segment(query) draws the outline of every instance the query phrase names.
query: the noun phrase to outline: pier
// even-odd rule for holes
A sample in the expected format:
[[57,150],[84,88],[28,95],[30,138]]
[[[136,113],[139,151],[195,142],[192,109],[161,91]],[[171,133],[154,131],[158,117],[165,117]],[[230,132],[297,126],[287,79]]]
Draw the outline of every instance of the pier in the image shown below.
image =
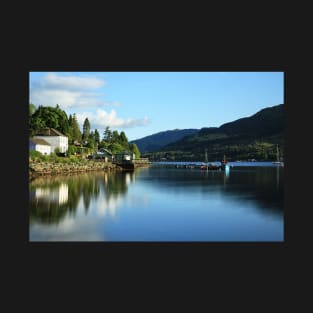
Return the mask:
[[113,161],[112,163],[123,170],[130,171],[132,171],[139,167],[146,167],[150,165],[151,163],[148,158],[139,158],[141,159],[125,160]]

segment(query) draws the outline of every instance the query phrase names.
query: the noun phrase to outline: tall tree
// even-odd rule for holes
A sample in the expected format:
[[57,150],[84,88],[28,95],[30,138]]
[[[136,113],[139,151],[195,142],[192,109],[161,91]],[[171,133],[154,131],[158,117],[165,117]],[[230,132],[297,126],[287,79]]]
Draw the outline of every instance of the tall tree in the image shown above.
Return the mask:
[[91,131],[87,140],[87,142],[88,140],[87,147],[94,149],[95,149],[96,145],[95,140],[95,133],[92,131]]
[[59,105],[57,105],[55,110],[58,117],[59,125],[57,130],[58,130],[62,133],[66,135],[68,135],[69,131],[68,118],[66,112],[60,109]]
[[97,129],[95,129],[95,143],[98,144],[100,143],[100,135]]
[[136,158],[136,159],[140,158],[140,152],[136,144],[134,143],[133,143],[129,145],[130,149],[131,152],[135,154]]
[[73,143],[73,118],[71,114],[70,114],[68,118],[69,130],[68,134],[69,138],[69,143]]
[[128,148],[128,137],[127,139],[126,135],[124,131],[121,131],[120,136],[120,141],[121,145],[123,145],[127,150]]
[[103,135],[103,139],[106,143],[110,144],[108,143],[111,143],[112,139],[112,132],[109,127],[110,126],[107,126],[104,131]]
[[71,115],[70,126],[69,124],[70,132],[72,137],[71,139],[71,143],[72,143],[76,142],[74,141],[81,142],[82,135],[80,130],[79,125],[77,121],[76,114],[74,113],[72,117]]
[[82,137],[83,141],[88,141],[88,140],[90,133],[90,123],[87,117],[84,121],[83,126],[83,132]]
[[114,130],[112,134],[112,143],[119,143],[120,141],[119,134],[117,130]]

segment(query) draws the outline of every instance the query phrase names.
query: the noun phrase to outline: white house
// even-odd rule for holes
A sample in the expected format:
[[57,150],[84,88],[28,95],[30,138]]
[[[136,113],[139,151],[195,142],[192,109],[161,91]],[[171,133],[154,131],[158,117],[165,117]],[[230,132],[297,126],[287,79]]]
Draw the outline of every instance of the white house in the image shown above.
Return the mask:
[[68,137],[53,128],[44,128],[40,133],[33,137],[35,139],[42,139],[49,143],[51,147],[51,152],[55,152],[55,149],[58,148],[61,153],[63,153],[67,152],[68,148]]
[[42,139],[35,138],[31,138],[29,142],[29,149],[32,150],[38,151],[43,154],[50,155],[51,151],[51,145],[46,141]]

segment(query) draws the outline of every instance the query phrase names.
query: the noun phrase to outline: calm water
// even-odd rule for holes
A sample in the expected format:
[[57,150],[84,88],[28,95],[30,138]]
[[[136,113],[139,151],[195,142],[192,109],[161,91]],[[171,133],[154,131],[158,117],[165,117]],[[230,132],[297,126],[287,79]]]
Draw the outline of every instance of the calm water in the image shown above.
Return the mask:
[[198,169],[164,168],[157,166],[139,169],[134,172],[85,174],[34,179],[30,184],[29,241],[229,241],[283,241],[284,235],[283,186],[284,168],[265,164],[238,164],[246,166],[233,166],[228,175],[220,171],[202,171]]

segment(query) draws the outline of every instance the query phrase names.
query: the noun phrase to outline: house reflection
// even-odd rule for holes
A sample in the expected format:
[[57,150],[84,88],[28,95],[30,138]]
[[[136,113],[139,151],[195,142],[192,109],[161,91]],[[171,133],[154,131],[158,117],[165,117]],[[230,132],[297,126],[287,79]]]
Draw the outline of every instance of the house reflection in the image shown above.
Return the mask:
[[57,223],[64,218],[69,207],[69,186],[65,182],[59,183],[52,182],[51,185],[46,185],[31,187],[30,198],[30,223],[37,221],[43,223]]
[[40,199],[44,201],[57,203],[60,205],[66,203],[68,200],[68,185],[64,183],[61,183],[59,187],[53,188],[42,188],[40,187],[36,188],[35,193],[35,197],[37,200]]

